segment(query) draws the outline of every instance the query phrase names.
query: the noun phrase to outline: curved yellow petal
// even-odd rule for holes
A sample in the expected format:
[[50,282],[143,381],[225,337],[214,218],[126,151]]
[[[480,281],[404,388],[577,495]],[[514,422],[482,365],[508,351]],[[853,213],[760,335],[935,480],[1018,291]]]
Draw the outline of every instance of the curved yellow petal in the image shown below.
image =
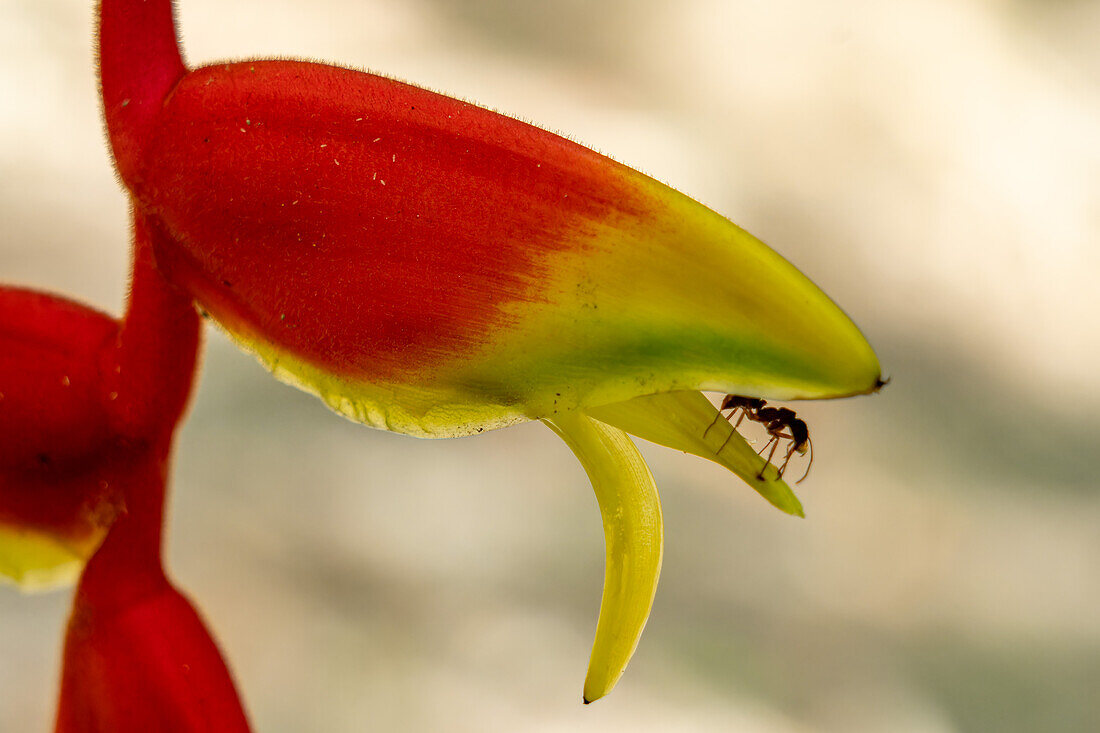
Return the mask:
[[583,695],[586,704],[606,695],[618,681],[635,650],[651,609],[662,562],[663,544],[662,520],[658,494],[650,471],[629,437],[619,429],[594,420],[579,411],[544,420],[567,444],[581,462],[593,485],[603,519],[606,555],[604,587],[596,633]]
[[598,419],[651,442],[708,459],[729,469],[778,509],[792,515],[804,517],[802,505],[786,483],[778,478],[778,472],[774,466],[766,463],[710,402],[704,395],[698,392],[681,391],[639,397],[631,400],[590,409],[589,413]]

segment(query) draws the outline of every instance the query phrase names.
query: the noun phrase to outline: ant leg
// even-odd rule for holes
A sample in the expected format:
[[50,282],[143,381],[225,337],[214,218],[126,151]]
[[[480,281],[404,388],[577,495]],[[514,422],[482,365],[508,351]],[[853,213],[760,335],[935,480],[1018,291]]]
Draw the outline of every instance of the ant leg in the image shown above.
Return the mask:
[[757,476],[758,480],[764,480],[764,472],[769,465],[771,465],[771,461],[779,444],[779,440],[773,437],[765,446],[772,445],[772,449],[764,465],[761,469]]
[[811,466],[813,462],[813,450],[812,441],[807,436],[807,441],[809,445],[809,454],[810,452],[809,462],[803,476],[795,484],[801,483],[808,475]]
[[790,460],[792,456],[795,451],[795,444],[792,442],[787,452],[784,460],[782,465],[778,471],[778,478],[781,479]]
[[765,450],[771,445],[773,441],[777,441],[776,437],[772,436],[764,445],[758,452],[758,455],[762,455]]
[[[735,430],[737,429],[748,413],[746,409],[742,408],[741,414],[737,421],[737,423],[733,426]],[[732,419],[732,412],[731,417]]]
[[731,431],[716,453],[716,455],[720,454],[731,440],[733,435],[737,433],[735,428],[730,430]]

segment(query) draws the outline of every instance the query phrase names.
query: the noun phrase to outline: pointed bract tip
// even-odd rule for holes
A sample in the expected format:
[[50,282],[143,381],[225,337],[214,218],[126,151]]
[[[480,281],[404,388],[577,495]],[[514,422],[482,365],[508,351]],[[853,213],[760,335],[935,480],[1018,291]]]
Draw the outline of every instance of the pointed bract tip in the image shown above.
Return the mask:
[[880,376],[876,378],[876,382],[874,387],[873,392],[877,393],[884,387],[890,383],[892,379],[890,376],[884,379]]
[[582,700],[584,705],[588,705],[592,703],[592,700],[590,700],[586,697],[582,696]]

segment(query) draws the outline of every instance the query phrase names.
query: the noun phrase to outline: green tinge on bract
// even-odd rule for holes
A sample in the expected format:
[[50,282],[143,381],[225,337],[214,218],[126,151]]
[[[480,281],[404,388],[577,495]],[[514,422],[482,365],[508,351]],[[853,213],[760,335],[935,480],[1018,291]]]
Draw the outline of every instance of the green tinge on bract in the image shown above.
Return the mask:
[[647,396],[587,410],[593,417],[651,442],[698,456],[722,465],[734,473],[773,505],[782,511],[800,517],[804,516],[802,505],[786,483],[779,478],[777,469],[763,460],[710,402],[705,396],[697,392],[674,392]]
[[651,473],[630,438],[621,431],[576,411],[544,420],[567,444],[582,464],[592,483],[603,519],[606,555],[604,585],[598,623],[583,694],[584,702],[589,703],[606,695],[618,681],[635,650],[651,609],[662,562],[663,548],[662,520],[658,494]]
[[529,410],[535,415],[625,401],[641,395],[687,390],[709,390],[782,400],[847,396],[874,391],[881,372],[877,358],[856,326],[820,289],[774,251],[726,219],[663,186],[652,221],[623,220],[594,225],[586,246],[555,256],[546,269],[554,276],[542,286],[542,302],[511,304],[517,325],[498,339],[490,360],[472,361],[461,379],[472,384],[482,380],[484,391],[523,389]]
[[85,563],[99,545],[106,533],[105,529],[84,540],[78,541],[67,541],[47,533],[0,523],[0,581],[10,582],[27,592],[45,591],[72,585],[78,577]]

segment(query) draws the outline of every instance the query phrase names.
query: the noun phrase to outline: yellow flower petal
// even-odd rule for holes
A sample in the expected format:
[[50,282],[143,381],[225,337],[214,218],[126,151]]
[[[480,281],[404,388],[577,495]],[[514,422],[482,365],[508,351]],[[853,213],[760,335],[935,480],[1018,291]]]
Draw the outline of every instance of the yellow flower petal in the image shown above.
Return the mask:
[[634,652],[650,612],[662,563],[663,535],[659,498],[651,473],[629,437],[622,431],[577,412],[544,420],[567,444],[581,462],[592,483],[602,514],[605,537],[606,560],[604,586],[599,619],[583,695],[586,704],[607,694],[617,682]]

